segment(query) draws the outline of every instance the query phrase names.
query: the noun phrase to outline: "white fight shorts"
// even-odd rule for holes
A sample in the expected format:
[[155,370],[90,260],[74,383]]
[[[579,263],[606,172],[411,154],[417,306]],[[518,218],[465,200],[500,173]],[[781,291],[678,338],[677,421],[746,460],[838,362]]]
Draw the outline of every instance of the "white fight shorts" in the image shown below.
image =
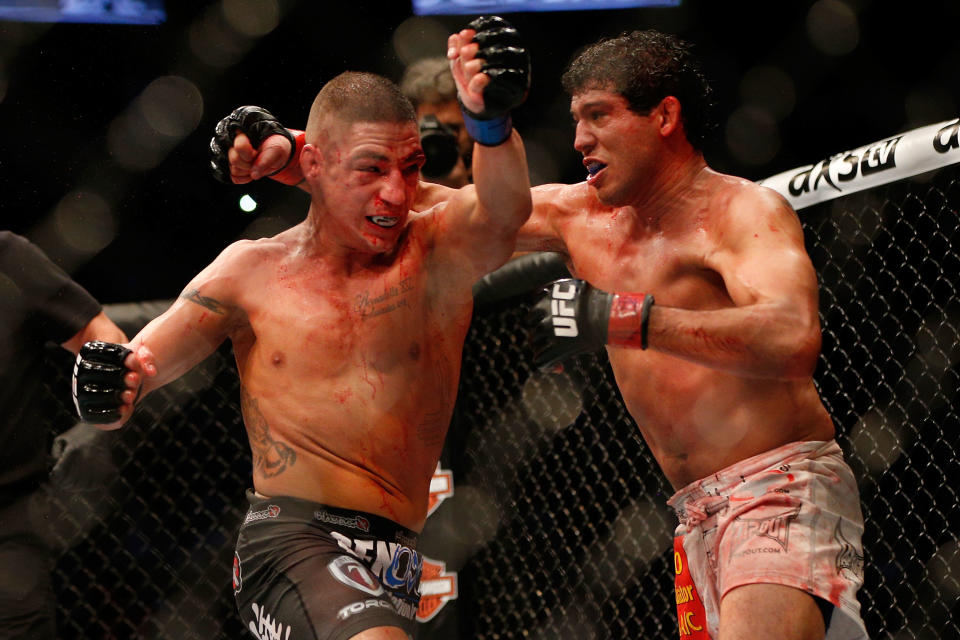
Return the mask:
[[801,589],[835,606],[829,615],[826,640],[856,640],[867,638],[856,594],[863,581],[863,553],[861,539],[864,527],[857,485],[837,442],[794,442],[744,460],[683,488],[668,501],[680,520],[675,536],[676,597],[681,638],[699,639],[718,638],[721,601],[725,594],[738,586],[761,583],[778,584]]

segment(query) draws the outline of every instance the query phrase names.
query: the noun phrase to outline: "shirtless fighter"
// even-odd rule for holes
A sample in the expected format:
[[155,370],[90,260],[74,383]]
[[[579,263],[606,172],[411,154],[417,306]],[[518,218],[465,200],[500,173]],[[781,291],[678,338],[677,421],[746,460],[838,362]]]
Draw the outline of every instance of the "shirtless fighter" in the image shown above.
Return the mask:
[[[518,249],[561,252],[576,278],[550,284],[534,308],[532,336],[538,365],[549,369],[571,356],[605,346],[624,402],[676,493],[669,501],[679,518],[675,541],[678,616],[681,638],[853,639],[866,637],[855,594],[862,583],[862,519],[856,482],[835,441],[833,424],[812,382],[820,347],[817,282],[796,214],[778,193],[709,169],[701,152],[711,92],[686,44],[671,36],[645,30],[603,40],[579,54],[562,77],[576,125],[575,147],[582,155],[589,179],[574,185],[545,185],[533,189],[534,213],[518,234]],[[237,173],[246,174],[260,158],[235,155]],[[261,174],[275,168],[271,162],[257,168]],[[425,203],[441,197],[433,187]],[[287,150],[281,137],[270,141]]]
[[376,75],[346,72],[325,85],[312,105],[299,163],[312,202],[304,222],[271,238],[233,243],[191,282],[177,301],[125,346],[90,342],[79,355],[74,382],[79,413],[107,429],[119,428],[132,414],[136,398],[177,378],[230,338],[241,378],[241,407],[253,455],[253,486],[249,511],[238,535],[233,584],[241,618],[257,637],[377,640],[407,638],[414,626],[422,562],[415,545],[427,513],[430,479],[437,465],[456,396],[462,347],[471,315],[471,286],[477,278],[506,261],[514,250],[516,232],[531,212],[530,186],[522,140],[510,127],[509,111],[524,99],[529,80],[526,51],[515,47],[481,72],[484,52],[473,42],[504,25],[488,18],[449,38],[449,54],[462,103],[479,144],[474,152],[475,185],[464,187],[435,208],[412,213],[423,156],[414,109],[393,83]]

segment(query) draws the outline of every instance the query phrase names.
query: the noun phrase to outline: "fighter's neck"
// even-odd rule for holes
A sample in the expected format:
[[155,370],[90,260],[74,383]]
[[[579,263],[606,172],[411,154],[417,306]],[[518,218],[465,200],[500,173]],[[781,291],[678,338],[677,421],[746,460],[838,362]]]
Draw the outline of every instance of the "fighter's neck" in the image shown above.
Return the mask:
[[291,230],[294,234],[291,238],[292,243],[291,250],[298,259],[322,263],[332,272],[348,276],[355,272],[375,268],[381,268],[392,261],[395,257],[399,243],[388,252],[377,252],[370,249],[353,246],[348,240],[351,236],[350,231],[343,229],[330,217],[324,218],[322,212],[311,209],[305,220]]
[[703,193],[710,178],[717,175],[707,165],[701,153],[695,151],[689,155],[666,162],[659,166],[654,174],[627,209],[639,220],[652,227],[658,227],[668,220],[685,216],[691,209],[690,202],[701,201]]

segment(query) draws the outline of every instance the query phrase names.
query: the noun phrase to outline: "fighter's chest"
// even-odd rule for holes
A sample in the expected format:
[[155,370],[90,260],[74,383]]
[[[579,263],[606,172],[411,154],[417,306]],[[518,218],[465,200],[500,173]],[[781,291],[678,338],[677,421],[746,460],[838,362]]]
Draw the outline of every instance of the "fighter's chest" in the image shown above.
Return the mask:
[[627,235],[615,235],[585,232],[580,235],[578,241],[567,243],[575,275],[602,289],[613,292],[641,292],[654,294],[660,303],[693,308],[713,307],[717,300],[727,298],[721,275],[714,269],[709,260],[710,243],[695,233],[673,237],[654,236],[638,238]]
[[257,341],[278,348],[301,349],[320,358],[343,358],[354,352],[379,352],[390,346],[399,337],[421,331],[430,324],[428,290],[421,275],[401,268],[387,272],[344,278],[333,278],[320,274],[301,274],[287,278],[278,278],[262,291],[258,303],[250,306],[249,326]]

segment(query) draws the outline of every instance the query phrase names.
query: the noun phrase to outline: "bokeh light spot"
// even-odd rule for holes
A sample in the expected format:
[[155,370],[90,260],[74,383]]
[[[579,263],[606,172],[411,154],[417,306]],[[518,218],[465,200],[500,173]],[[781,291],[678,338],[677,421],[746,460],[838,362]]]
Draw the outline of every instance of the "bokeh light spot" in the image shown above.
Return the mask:
[[280,21],[280,9],[276,0],[224,0],[222,7],[224,16],[228,24],[240,34],[250,37],[260,37],[269,33],[277,27]]
[[840,56],[851,52],[857,47],[860,37],[860,31],[857,17],[849,5],[839,0],[818,0],[808,11],[806,23],[808,37],[813,46],[823,53],[833,56]]

